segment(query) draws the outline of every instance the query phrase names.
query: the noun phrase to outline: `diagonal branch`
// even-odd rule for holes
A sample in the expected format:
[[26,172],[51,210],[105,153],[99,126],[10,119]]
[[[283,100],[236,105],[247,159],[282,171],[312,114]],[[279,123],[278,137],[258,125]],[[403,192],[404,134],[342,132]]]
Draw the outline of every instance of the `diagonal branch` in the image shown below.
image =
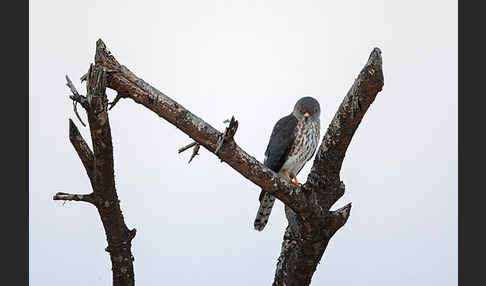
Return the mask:
[[278,262],[273,285],[309,285],[318,263],[321,259],[329,241],[336,231],[345,224],[350,214],[351,203],[335,211],[329,211],[330,207],[345,193],[345,186],[340,180],[339,174],[346,151],[353,136],[369,106],[383,86],[382,58],[380,50],[376,47],[372,52],[368,61],[360,73],[341,104],[324,137],[318,151],[306,183],[304,187],[313,190],[309,198],[322,208],[322,215],[306,217],[306,222],[312,227],[308,228],[291,212],[286,212],[289,223],[283,242],[280,256]]
[[[97,43],[95,62],[106,69],[114,71],[108,75],[107,86],[143,105],[163,118],[188,135],[198,143],[211,152],[216,154],[219,158],[245,177],[266,191],[272,194],[299,214],[306,212],[310,210],[304,195],[296,192],[296,187],[277,175],[239,147],[233,139],[233,133],[226,136],[175,101],[132,73],[129,69],[119,63],[107,49],[101,38]],[[237,125],[232,125],[235,133]],[[224,144],[219,144],[222,137]],[[229,132],[233,132],[232,128]]]
[[316,156],[307,182],[314,189],[324,190],[319,197],[320,203],[325,209],[329,209],[344,193],[344,187],[340,181],[340,172],[346,151],[356,130],[369,107],[383,87],[384,83],[381,52],[379,48],[375,48],[371,53],[368,60],[345,97],[334,117],[323,139]]
[[326,177],[338,177],[345,154],[351,140],[361,121],[369,107],[374,100],[378,92],[382,90],[384,83],[382,67],[381,49],[375,48],[372,52],[366,64],[363,68],[341,104],[332,121],[324,137],[313,165],[313,170]]

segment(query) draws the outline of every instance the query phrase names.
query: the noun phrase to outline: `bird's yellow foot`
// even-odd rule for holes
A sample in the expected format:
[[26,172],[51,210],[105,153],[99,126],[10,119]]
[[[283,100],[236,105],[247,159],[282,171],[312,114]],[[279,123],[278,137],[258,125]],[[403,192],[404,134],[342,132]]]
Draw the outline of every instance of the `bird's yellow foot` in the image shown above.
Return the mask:
[[301,186],[298,182],[297,177],[295,175],[291,178],[287,171],[288,170],[282,170],[283,175],[284,174],[288,181],[297,186],[298,190],[301,190]]
[[294,174],[293,179],[291,182],[295,185],[296,185],[299,190],[301,190],[301,186],[302,188],[301,184],[298,183],[298,180],[296,176]]

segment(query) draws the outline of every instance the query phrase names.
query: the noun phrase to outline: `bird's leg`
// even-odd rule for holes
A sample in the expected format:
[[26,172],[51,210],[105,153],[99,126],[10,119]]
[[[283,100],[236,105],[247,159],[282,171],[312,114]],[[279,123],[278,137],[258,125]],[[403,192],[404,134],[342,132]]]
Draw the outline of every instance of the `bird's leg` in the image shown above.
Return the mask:
[[282,170],[283,175],[284,174],[288,181],[297,186],[298,190],[302,189],[301,188],[301,186],[298,182],[296,175],[293,174],[292,179],[290,176],[287,171],[287,170],[283,169],[285,170]]
[[298,182],[297,176],[295,175],[293,175],[293,178],[292,183],[297,186],[297,187],[300,191],[301,187],[301,186]]
[[282,170],[283,175],[284,174],[288,181],[292,182],[292,180],[287,171],[288,170],[283,169],[285,170]]

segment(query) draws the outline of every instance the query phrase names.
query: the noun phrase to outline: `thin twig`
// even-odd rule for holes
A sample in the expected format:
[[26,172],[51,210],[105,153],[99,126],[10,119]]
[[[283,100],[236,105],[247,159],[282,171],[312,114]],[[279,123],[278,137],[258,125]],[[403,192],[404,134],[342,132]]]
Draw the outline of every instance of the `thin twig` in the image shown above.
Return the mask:
[[73,100],[73,108],[76,115],[78,119],[85,128],[86,126],[86,125],[82,120],[77,110],[77,105],[78,101],[83,107],[87,107],[84,104],[86,103],[82,100],[85,98],[81,95],[79,93],[67,74],[65,77],[67,82],[66,84],[69,88],[73,94],[73,95],[69,97]]
[[72,82],[68,76],[69,75],[65,75],[66,80],[67,82],[66,84],[70,89],[74,96],[75,95],[77,97],[81,96],[80,95],[79,93]]
[[77,102],[82,105],[83,108],[87,109],[88,107],[88,102],[86,97],[82,95],[71,95],[68,97],[72,100]]
[[114,100],[110,103],[109,102],[109,106],[110,106],[108,110],[111,110],[118,102],[121,98],[123,98],[127,97],[126,95],[119,92],[116,96]]
[[78,115],[77,106],[77,101],[73,100],[73,106],[75,114],[80,122],[85,128],[86,126],[86,125],[82,120],[79,114]]
[[90,203],[95,204],[95,202],[93,194],[72,194],[60,192],[58,192],[53,196],[53,200],[73,201],[82,201]]
[[[224,139],[234,136],[238,123],[234,118],[233,116],[230,121],[230,119],[227,119],[222,122],[224,123],[230,123],[230,125],[226,128],[225,133],[221,136],[216,149],[216,153],[219,151],[222,146]],[[200,144],[196,142],[193,142],[179,149],[178,150],[178,154],[179,153],[183,152],[192,147],[194,147],[192,154],[188,162],[189,163],[192,161],[195,156],[199,154],[198,152],[200,148]]]
[[188,162],[189,164],[195,156],[199,154],[198,152],[200,148],[200,144],[198,143],[196,143],[195,147],[193,149],[193,153],[192,153],[190,158]]
[[194,146],[199,143],[196,142],[193,142],[189,144],[179,149],[178,148],[178,153],[181,153]]
[[81,83],[85,81],[86,79],[87,81],[88,73],[84,74],[80,79]]
[[[87,106],[87,101],[86,97],[82,95],[78,92],[76,88],[70,79],[66,74],[65,77],[67,82],[66,85],[66,87],[67,85],[72,93],[72,95],[70,95],[70,99],[81,104],[86,110]],[[74,105],[74,109],[76,113],[76,114],[81,122],[82,122],[77,111],[76,105],[75,107]],[[85,126],[84,122],[83,125],[84,126]]]
[[193,142],[189,144],[179,149],[178,148],[178,153],[181,153],[193,147],[193,151],[190,158],[188,162],[189,163],[192,161],[195,156],[199,154],[198,152],[200,148],[200,144],[196,142]]

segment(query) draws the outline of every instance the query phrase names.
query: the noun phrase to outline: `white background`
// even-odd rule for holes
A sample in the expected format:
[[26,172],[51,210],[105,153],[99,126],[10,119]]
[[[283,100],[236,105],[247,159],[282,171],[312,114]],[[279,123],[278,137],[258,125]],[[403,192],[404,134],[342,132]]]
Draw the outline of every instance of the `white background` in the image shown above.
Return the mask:
[[[333,237],[313,278],[312,285],[457,285],[457,1],[384,1],[30,1],[30,90],[29,143],[30,224],[29,243],[30,285],[111,285],[111,268],[104,231],[95,208],[84,203],[52,201],[55,192],[87,193],[91,191],[88,178],[68,138],[68,118],[73,118],[90,145],[89,131],[75,117],[63,75],[68,74],[83,94],[86,88],[78,80],[93,62],[96,40],[101,37],[118,60],[139,76],[220,130],[224,128],[222,121],[234,115],[240,124],[236,137],[238,144],[261,161],[273,125],[279,118],[290,113],[297,98],[310,94],[320,100],[322,135],[374,46],[382,50],[385,86],[367,112],[348,149],[341,173],[347,191],[334,208],[353,202],[351,215],[346,225]],[[259,234],[252,227],[258,204],[259,189],[205,149],[188,166],[189,152],[178,154],[177,149],[191,142],[189,137],[153,113],[130,100],[123,100],[109,113],[113,139],[117,190],[127,225],[138,230],[133,246],[136,285],[271,285],[286,223],[282,204],[277,201],[266,229]],[[311,164],[307,164],[298,177],[304,182]]]

